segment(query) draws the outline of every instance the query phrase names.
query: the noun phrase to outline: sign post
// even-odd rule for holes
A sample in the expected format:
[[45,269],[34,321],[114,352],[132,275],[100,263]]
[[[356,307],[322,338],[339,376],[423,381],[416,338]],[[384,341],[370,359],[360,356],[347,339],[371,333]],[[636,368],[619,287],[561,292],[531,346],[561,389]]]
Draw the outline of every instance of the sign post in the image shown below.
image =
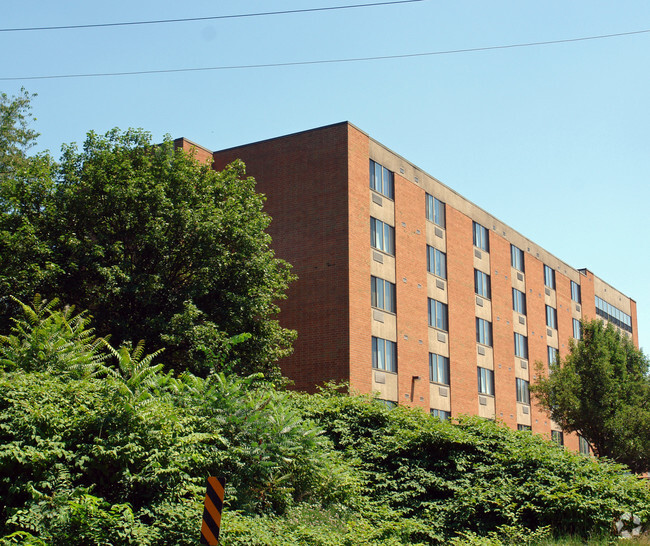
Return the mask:
[[203,519],[201,529],[201,536],[200,543],[215,546],[219,544],[218,540],[220,528],[225,486],[225,478],[208,477],[207,482],[207,490],[204,505]]

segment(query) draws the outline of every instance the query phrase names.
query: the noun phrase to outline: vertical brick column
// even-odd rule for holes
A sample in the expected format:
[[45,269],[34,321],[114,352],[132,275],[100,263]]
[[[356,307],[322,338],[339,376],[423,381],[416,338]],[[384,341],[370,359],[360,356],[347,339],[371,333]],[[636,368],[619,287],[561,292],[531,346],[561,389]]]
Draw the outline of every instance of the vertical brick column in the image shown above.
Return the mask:
[[478,396],[477,373],[477,358],[474,281],[472,220],[449,205],[446,211],[447,261],[448,275],[449,323],[450,373],[452,415],[467,414],[473,415],[477,414]]
[[582,270],[585,274],[581,274],[581,301],[582,299],[581,310],[583,320],[592,320],[600,317],[596,316],[595,304],[594,274],[587,270]]
[[[527,304],[527,317],[529,352],[529,363],[530,380],[533,384],[537,373],[537,362],[541,362],[543,366],[543,374],[546,375],[548,370],[545,299],[543,262],[525,252],[525,273]],[[537,433],[541,433],[550,438],[550,417],[533,402],[531,406],[531,418],[532,430]]]
[[348,250],[349,278],[348,282],[350,322],[347,334],[350,346],[349,364],[349,380],[352,388],[364,393],[370,393],[372,388],[371,320],[370,315],[370,251],[369,162],[369,140],[367,135],[348,125],[348,176],[349,184],[346,194],[347,200]]
[[510,243],[492,231],[490,237],[490,257],[492,292],[493,351],[494,359],[496,418],[505,422],[510,428],[517,429],[516,387],[514,365],[514,336],[512,324],[512,281],[510,277],[511,266]]
[[429,410],[428,332],[427,280],[425,200],[425,192],[419,187],[396,174],[395,179],[395,212],[396,260],[397,329],[398,367],[398,388],[400,403],[408,403]]

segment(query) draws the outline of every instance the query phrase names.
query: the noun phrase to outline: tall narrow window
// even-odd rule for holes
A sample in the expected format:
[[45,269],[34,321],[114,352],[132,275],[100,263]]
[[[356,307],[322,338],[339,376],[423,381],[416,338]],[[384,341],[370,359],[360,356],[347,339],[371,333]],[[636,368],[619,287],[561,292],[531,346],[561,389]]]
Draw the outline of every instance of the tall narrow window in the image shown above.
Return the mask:
[[372,366],[373,368],[389,372],[397,372],[397,361],[396,344],[395,342],[372,336]]
[[571,290],[571,300],[579,304],[580,302],[581,304],[581,294],[580,285],[576,283],[573,281],[570,282]]
[[527,337],[518,333],[514,333],[515,356],[520,357],[518,358],[528,359],[528,348]]
[[589,455],[590,451],[589,443],[588,442],[583,436],[579,435],[579,453],[585,455]]
[[370,218],[371,226],[371,246],[388,254],[393,255],[395,254],[394,240],[394,227],[372,217]]
[[481,225],[476,222],[473,222],[473,242],[474,246],[479,248],[484,251],[489,252],[489,235],[488,231],[485,227]]
[[427,245],[427,271],[441,278],[446,279],[447,277],[446,254],[443,252],[433,247]]
[[557,329],[557,314],[556,309],[546,304],[546,323],[549,328]]
[[432,196],[433,195],[426,194],[426,218],[442,228],[445,228],[445,203]]
[[490,299],[491,295],[490,276],[483,272],[475,269],[475,293],[485,298]]
[[514,245],[511,244],[511,263],[512,267],[524,273],[524,255],[523,251]]
[[578,340],[582,339],[582,334],[581,325],[579,320],[574,318],[573,321],[573,337],[577,340]]
[[370,159],[370,188],[378,192],[391,199],[394,199],[394,178],[393,173],[381,165]]
[[551,346],[547,346],[547,356],[549,368],[553,365],[558,363],[559,361],[559,350]]
[[551,440],[555,443],[560,446],[564,446],[564,438],[563,433],[562,431],[552,430],[551,433]]
[[555,289],[555,270],[546,265],[544,265],[544,283],[547,288]]
[[429,353],[430,382],[438,383],[446,385],[449,385],[449,358],[437,354]]
[[513,310],[521,314],[526,315],[526,294],[514,288],[512,289],[513,299]]
[[445,331],[448,331],[448,309],[446,304],[430,298],[428,300],[428,308],[429,326]]
[[484,345],[492,346],[492,325],[489,321],[476,317],[476,342]]
[[491,395],[494,396],[494,371],[481,367],[477,367],[478,391],[481,394]]
[[518,378],[516,378],[516,401],[525,404],[530,404],[529,383],[528,381]]
[[393,313],[396,311],[395,285],[392,283],[383,279],[371,276],[371,306]]

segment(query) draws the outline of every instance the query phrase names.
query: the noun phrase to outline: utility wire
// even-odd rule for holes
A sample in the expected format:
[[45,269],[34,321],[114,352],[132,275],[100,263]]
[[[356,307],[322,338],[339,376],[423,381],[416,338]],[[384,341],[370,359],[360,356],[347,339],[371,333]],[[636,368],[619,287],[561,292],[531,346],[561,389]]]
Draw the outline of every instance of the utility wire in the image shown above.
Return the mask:
[[408,54],[380,56],[289,62],[261,64],[231,65],[208,67],[169,69],[122,72],[91,73],[39,76],[15,77],[0,77],[0,81],[34,80],[92,77],[102,77],[169,73],[230,70],[267,68],[324,64],[346,63],[395,59],[454,54],[540,46],[603,39],[649,33],[650,29],[636,31],[565,39],[512,44],[460,49]]
[[358,8],[382,6],[421,2],[426,0],[393,0],[393,1],[328,7],[297,9],[293,10],[262,12],[254,13],[199,17],[125,22],[54,26],[40,27],[8,28],[0,28],[0,32],[42,31],[47,30],[62,30],[92,28],[125,26],[157,24],[200,21],[230,19],[238,18],[267,16],[314,12],[329,11]]

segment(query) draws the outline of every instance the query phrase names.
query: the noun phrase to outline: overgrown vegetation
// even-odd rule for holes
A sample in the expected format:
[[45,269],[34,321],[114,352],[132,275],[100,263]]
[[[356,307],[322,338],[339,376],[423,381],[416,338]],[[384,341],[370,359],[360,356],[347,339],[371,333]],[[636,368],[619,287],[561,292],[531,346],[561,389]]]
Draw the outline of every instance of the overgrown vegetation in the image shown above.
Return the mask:
[[142,346],[114,348],[93,333],[87,316],[40,300],[25,306],[10,335],[0,337],[0,484],[0,534],[5,544],[196,544],[207,475],[227,476],[222,544],[442,544],[457,543],[526,544],[556,535],[592,536],[611,533],[613,522],[626,511],[650,520],[650,489],[623,467],[572,454],[528,432],[515,432],[491,422],[468,418],[453,426],[406,407],[389,410],[367,397],[342,394],[334,388],[314,396],[284,393],[255,374],[245,378],[215,373],[204,379],[187,372],[177,375],[162,370],[161,355],[146,355]]

